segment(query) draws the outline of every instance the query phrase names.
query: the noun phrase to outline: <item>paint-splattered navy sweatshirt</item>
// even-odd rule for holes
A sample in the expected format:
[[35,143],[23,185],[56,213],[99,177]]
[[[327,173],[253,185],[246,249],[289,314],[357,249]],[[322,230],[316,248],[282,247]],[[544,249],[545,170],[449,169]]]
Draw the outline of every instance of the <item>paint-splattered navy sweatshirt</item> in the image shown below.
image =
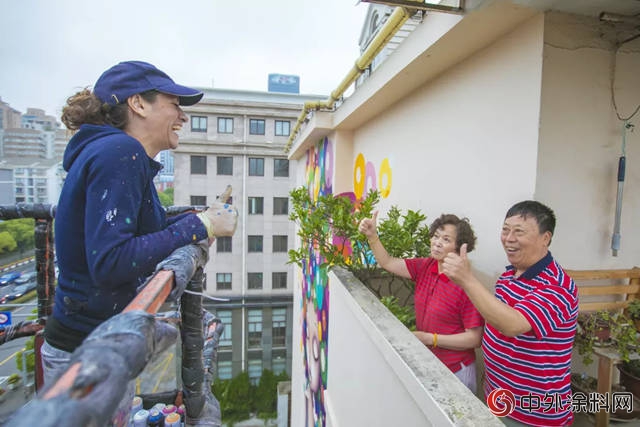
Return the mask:
[[152,181],[162,166],[147,155],[143,147],[137,140],[120,130],[110,126],[82,125],[69,142],[64,154],[63,165],[68,174],[62,189],[55,217],[55,240],[59,269],[59,275],[53,312],[54,323],[59,324],[56,332],[68,328],[86,335],[100,323],[123,310],[136,294],[136,289],[155,269],[156,265],[177,248],[207,238],[206,228],[194,214],[185,214],[167,219]]

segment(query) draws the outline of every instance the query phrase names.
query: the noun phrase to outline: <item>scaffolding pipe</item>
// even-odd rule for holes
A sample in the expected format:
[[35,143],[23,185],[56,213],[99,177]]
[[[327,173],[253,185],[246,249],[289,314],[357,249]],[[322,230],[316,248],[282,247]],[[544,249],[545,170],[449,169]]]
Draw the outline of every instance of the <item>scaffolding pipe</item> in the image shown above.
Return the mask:
[[97,327],[72,354],[69,366],[55,382],[47,386],[37,397],[14,413],[7,425],[18,427],[40,426],[45,427],[80,425],[85,426],[101,426],[109,423],[121,400],[130,381],[140,374],[152,356],[169,348],[177,340],[178,332],[176,328],[165,322],[155,320],[153,315],[144,311],[136,310],[121,313],[111,318]]
[[55,291],[54,249],[53,230],[53,219],[36,219],[34,238],[35,240],[35,265],[37,284],[37,300],[38,298],[37,313],[39,319],[51,315],[52,311]]
[[[191,292],[202,292],[203,268],[209,254],[199,243],[179,248],[160,264],[157,271],[122,312],[99,325],[72,354],[70,364],[54,383],[50,384],[29,404],[12,415],[10,425],[20,427],[38,425],[42,427],[70,425],[106,425],[111,419],[130,381],[137,377],[153,355],[160,353],[168,348],[177,340],[178,330],[169,323],[153,316],[169,296],[175,281],[191,280]],[[202,295],[185,294],[182,307],[186,314],[188,327],[198,335],[186,340],[190,348],[183,350],[192,366],[197,366],[191,372],[200,377],[194,381],[195,387],[185,387],[185,403],[193,425],[206,426],[220,425],[219,404],[209,389],[203,393],[205,378],[202,352],[204,339],[203,332]]]

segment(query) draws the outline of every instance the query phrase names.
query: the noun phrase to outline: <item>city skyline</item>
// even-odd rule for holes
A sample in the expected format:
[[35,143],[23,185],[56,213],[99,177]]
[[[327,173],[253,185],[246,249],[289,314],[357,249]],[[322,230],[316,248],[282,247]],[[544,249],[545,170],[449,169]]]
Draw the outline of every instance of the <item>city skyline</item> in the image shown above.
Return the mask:
[[338,85],[359,55],[358,42],[368,5],[338,0],[326,0],[320,8],[310,0],[295,2],[284,0],[254,4],[249,9],[240,5],[201,1],[191,2],[188,8],[175,8],[175,3],[142,1],[133,3],[117,0],[108,4],[91,4],[75,0],[67,0],[60,2],[35,4],[31,1],[6,5],[0,17],[0,37],[18,42],[3,44],[0,48],[3,66],[0,70],[0,98],[22,114],[30,107],[44,109],[46,113],[58,117],[67,97],[86,86],[92,86],[102,71],[122,60],[139,59],[153,63],[182,84],[200,87],[266,91],[270,72],[300,76],[300,93],[327,95]]

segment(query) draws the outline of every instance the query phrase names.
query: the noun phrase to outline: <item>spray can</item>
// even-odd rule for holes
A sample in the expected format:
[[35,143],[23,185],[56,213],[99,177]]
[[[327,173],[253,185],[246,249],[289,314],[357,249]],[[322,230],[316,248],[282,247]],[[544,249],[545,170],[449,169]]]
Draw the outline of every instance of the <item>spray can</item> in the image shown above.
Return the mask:
[[141,397],[139,396],[134,396],[132,401],[131,414],[132,418],[139,410],[143,409],[143,402]]
[[169,404],[164,407],[161,412],[166,419],[166,416],[172,413],[177,411],[177,407],[175,405],[171,404]]
[[182,424],[185,425],[185,418],[186,408],[184,404],[181,404],[177,409],[177,411],[176,411],[180,416]]
[[164,424],[165,427],[181,427],[181,422],[179,413],[173,412],[171,413],[170,413],[165,417]]
[[150,427],[163,427],[164,421],[162,414],[159,410],[154,407],[149,412],[148,422],[147,426]]
[[152,406],[154,407],[151,408],[154,408],[158,410],[160,413],[165,407],[167,405],[161,402],[159,402]]
[[132,424],[133,427],[146,427],[148,419],[149,413],[146,409],[141,409],[134,414]]

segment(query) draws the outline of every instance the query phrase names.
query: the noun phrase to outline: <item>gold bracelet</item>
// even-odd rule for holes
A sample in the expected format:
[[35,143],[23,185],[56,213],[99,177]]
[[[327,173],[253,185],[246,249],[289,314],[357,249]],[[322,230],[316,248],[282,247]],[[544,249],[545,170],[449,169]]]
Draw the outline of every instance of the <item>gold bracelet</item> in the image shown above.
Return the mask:
[[377,241],[379,241],[380,240],[378,235],[375,236],[377,237],[373,240],[374,241],[368,240],[369,245],[371,245]]
[[437,343],[438,339],[437,333],[434,332],[432,335],[433,335],[433,343],[432,347],[435,348],[437,347]]

